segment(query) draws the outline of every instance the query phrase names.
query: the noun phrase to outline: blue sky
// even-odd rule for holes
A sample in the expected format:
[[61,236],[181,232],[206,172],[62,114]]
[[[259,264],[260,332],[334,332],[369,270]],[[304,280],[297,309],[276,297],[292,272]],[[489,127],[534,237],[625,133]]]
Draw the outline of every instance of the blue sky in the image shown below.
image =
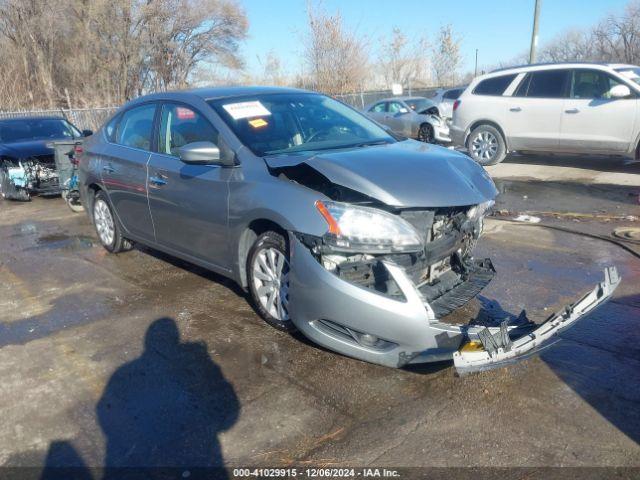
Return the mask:
[[[489,66],[508,60],[528,50],[531,34],[534,0],[459,0],[455,1],[413,0],[394,1],[388,0],[323,0],[326,11],[340,10],[346,25],[367,37],[374,53],[379,44],[379,38],[390,34],[392,27],[397,25],[404,29],[409,39],[425,35],[432,39],[442,24],[452,24],[456,32],[462,37],[463,71],[474,69],[475,48],[479,48],[479,66]],[[297,56],[302,49],[301,38],[306,26],[306,0],[240,0],[250,18],[249,37],[242,49],[250,71],[257,73],[262,71],[257,56],[263,59],[271,49],[278,55],[289,72],[296,71],[299,67]],[[544,43],[565,29],[591,26],[608,13],[621,12],[628,0],[542,0],[540,23],[540,43]]]

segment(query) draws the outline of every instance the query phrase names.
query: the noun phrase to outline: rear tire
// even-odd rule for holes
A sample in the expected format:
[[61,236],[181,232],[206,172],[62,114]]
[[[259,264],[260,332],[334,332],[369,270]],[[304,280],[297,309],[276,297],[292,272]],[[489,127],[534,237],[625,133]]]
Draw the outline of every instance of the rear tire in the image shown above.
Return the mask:
[[99,239],[104,248],[111,253],[117,253],[128,250],[132,247],[131,242],[123,237],[121,232],[121,228],[119,224],[107,197],[102,191],[98,191],[95,196],[92,211],[92,218]]
[[481,165],[486,166],[495,165],[501,162],[505,158],[507,153],[505,140],[499,130],[491,125],[484,124],[475,128],[470,134],[467,140],[467,149],[471,158]]
[[272,231],[268,231],[261,234],[256,240],[249,252],[246,270],[250,296],[256,310],[267,323],[280,330],[290,332],[296,331],[296,327],[291,320],[288,309],[289,299],[289,249],[285,238],[282,234]]

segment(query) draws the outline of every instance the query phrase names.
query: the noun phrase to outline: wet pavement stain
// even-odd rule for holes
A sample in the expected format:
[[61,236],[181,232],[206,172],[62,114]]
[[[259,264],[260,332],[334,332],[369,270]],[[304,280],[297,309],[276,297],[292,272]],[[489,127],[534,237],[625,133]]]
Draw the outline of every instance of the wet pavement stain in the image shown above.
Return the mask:
[[41,248],[46,249],[67,249],[72,250],[87,249],[93,247],[95,241],[92,237],[80,235],[51,234],[42,236],[37,239],[37,246],[30,248],[35,249]]

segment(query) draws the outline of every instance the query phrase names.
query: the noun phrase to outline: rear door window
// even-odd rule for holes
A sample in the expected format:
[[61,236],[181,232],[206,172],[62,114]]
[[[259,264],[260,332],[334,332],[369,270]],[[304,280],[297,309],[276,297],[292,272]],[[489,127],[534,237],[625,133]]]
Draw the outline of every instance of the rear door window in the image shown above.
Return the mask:
[[115,138],[115,143],[134,148],[145,150],[151,150],[152,140],[153,123],[156,109],[156,104],[148,104],[133,108],[123,113],[117,126]]
[[372,107],[369,111],[371,112],[378,113],[384,113],[386,109],[386,102],[380,102]]
[[462,90],[460,89],[453,89],[455,90],[450,90],[446,92],[443,96],[444,99],[449,99],[454,100],[458,98],[462,92]]
[[509,75],[505,75],[494,77],[482,81],[473,89],[473,94],[480,95],[486,95],[501,96],[516,77],[516,74],[511,74]]
[[545,71],[530,72],[521,84],[516,92],[516,96],[524,96],[534,98],[562,98],[566,97],[567,86],[570,70],[547,70]]

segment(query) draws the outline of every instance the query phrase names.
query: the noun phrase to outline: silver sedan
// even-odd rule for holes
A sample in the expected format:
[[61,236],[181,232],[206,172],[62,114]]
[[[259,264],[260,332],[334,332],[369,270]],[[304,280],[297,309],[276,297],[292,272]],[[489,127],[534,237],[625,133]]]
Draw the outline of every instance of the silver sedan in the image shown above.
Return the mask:
[[440,143],[447,144],[451,142],[448,125],[440,115],[437,106],[429,99],[422,97],[394,97],[379,100],[365,108],[365,112],[369,117],[390,128],[394,133],[428,143]]

